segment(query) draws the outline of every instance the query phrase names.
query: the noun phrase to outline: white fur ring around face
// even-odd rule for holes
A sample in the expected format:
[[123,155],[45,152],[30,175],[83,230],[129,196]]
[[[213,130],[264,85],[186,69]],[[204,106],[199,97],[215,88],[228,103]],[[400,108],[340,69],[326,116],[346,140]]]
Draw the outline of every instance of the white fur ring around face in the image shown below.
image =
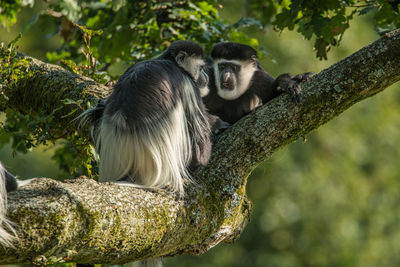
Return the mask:
[[[226,100],[234,100],[238,98],[245,93],[247,89],[250,84],[252,77],[254,73],[257,69],[254,65],[252,61],[248,61],[226,60],[216,60],[214,63],[215,82],[217,87],[217,92],[220,97]],[[238,83],[233,90],[225,90],[221,88],[221,84],[220,75],[218,65],[222,63],[232,63],[241,66],[237,79]]]

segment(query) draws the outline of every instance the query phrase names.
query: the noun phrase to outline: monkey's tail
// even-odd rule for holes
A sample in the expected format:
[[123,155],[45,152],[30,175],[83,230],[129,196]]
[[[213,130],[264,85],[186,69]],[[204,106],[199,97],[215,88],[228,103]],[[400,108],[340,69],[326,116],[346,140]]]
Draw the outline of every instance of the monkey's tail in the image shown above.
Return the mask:
[[103,116],[103,118],[97,134],[95,132],[96,148],[100,156],[99,173],[99,182],[114,181],[128,178],[132,186],[151,188],[167,188],[173,192],[179,193],[182,197],[184,191],[183,186],[184,182],[184,178],[191,179],[186,167],[189,165],[192,153],[191,148],[191,140],[182,103],[178,103],[173,111],[170,112],[165,119],[150,120],[146,123],[138,125],[127,125],[124,116],[120,113],[116,113],[111,116]]
[[6,182],[7,180],[6,175],[6,171],[0,161],[0,245],[4,246],[5,247],[14,247],[13,244],[17,239],[16,236],[16,231],[14,230],[13,223],[6,218],[7,208],[7,197]]

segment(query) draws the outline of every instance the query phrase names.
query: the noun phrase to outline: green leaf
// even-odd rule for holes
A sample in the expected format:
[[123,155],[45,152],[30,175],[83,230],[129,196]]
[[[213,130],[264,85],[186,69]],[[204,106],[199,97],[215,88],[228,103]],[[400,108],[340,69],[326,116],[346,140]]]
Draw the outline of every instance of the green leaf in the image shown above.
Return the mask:
[[22,33],[19,33],[8,45],[7,47],[10,52],[13,50],[14,50],[15,46],[19,39],[21,39],[22,35]]
[[239,21],[232,25],[232,27],[238,29],[244,27],[254,26],[254,25],[259,27],[262,28],[262,27],[261,23],[257,20],[253,18],[248,18],[242,17]]
[[82,11],[80,7],[80,6],[76,0],[60,0],[59,4],[59,8],[62,14],[68,18],[68,20],[72,21],[73,22],[78,22],[82,15]]
[[117,11],[123,7],[127,4],[127,1],[125,0],[112,0],[112,7],[113,11]]

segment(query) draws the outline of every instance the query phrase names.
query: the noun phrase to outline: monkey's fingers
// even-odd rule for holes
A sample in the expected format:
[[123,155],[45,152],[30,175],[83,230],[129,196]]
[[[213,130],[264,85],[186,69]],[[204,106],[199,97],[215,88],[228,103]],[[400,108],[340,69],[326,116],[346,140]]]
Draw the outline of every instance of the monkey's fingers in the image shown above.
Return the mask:
[[287,93],[289,93],[289,96],[290,94],[292,98],[295,103],[299,103],[301,99],[301,88],[300,84],[294,81],[289,87]]
[[221,120],[221,125],[219,129],[220,131],[221,132],[226,129],[230,127],[232,125],[229,123]]
[[277,88],[277,90],[282,91],[290,95],[295,103],[299,103],[300,101],[301,88],[300,83],[294,80],[295,79],[291,79],[289,80],[282,80]]
[[223,132],[225,130],[231,126],[231,124],[220,119],[219,121],[218,128],[213,131],[215,134],[219,134]]
[[300,74],[299,74],[293,77],[293,81],[294,80],[299,83],[309,81],[307,80],[311,80],[310,79],[314,73],[312,72],[306,72],[308,73]]

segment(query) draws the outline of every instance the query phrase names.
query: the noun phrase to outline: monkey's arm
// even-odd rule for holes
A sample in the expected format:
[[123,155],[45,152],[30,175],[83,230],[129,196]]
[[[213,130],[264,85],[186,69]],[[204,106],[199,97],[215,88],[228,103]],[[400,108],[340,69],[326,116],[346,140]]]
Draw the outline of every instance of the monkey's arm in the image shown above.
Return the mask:
[[269,73],[263,70],[259,70],[254,73],[252,80],[252,85],[251,85],[254,89],[257,96],[262,99],[262,104],[266,103],[270,100],[276,97],[282,93],[281,91],[277,90],[276,81]]

